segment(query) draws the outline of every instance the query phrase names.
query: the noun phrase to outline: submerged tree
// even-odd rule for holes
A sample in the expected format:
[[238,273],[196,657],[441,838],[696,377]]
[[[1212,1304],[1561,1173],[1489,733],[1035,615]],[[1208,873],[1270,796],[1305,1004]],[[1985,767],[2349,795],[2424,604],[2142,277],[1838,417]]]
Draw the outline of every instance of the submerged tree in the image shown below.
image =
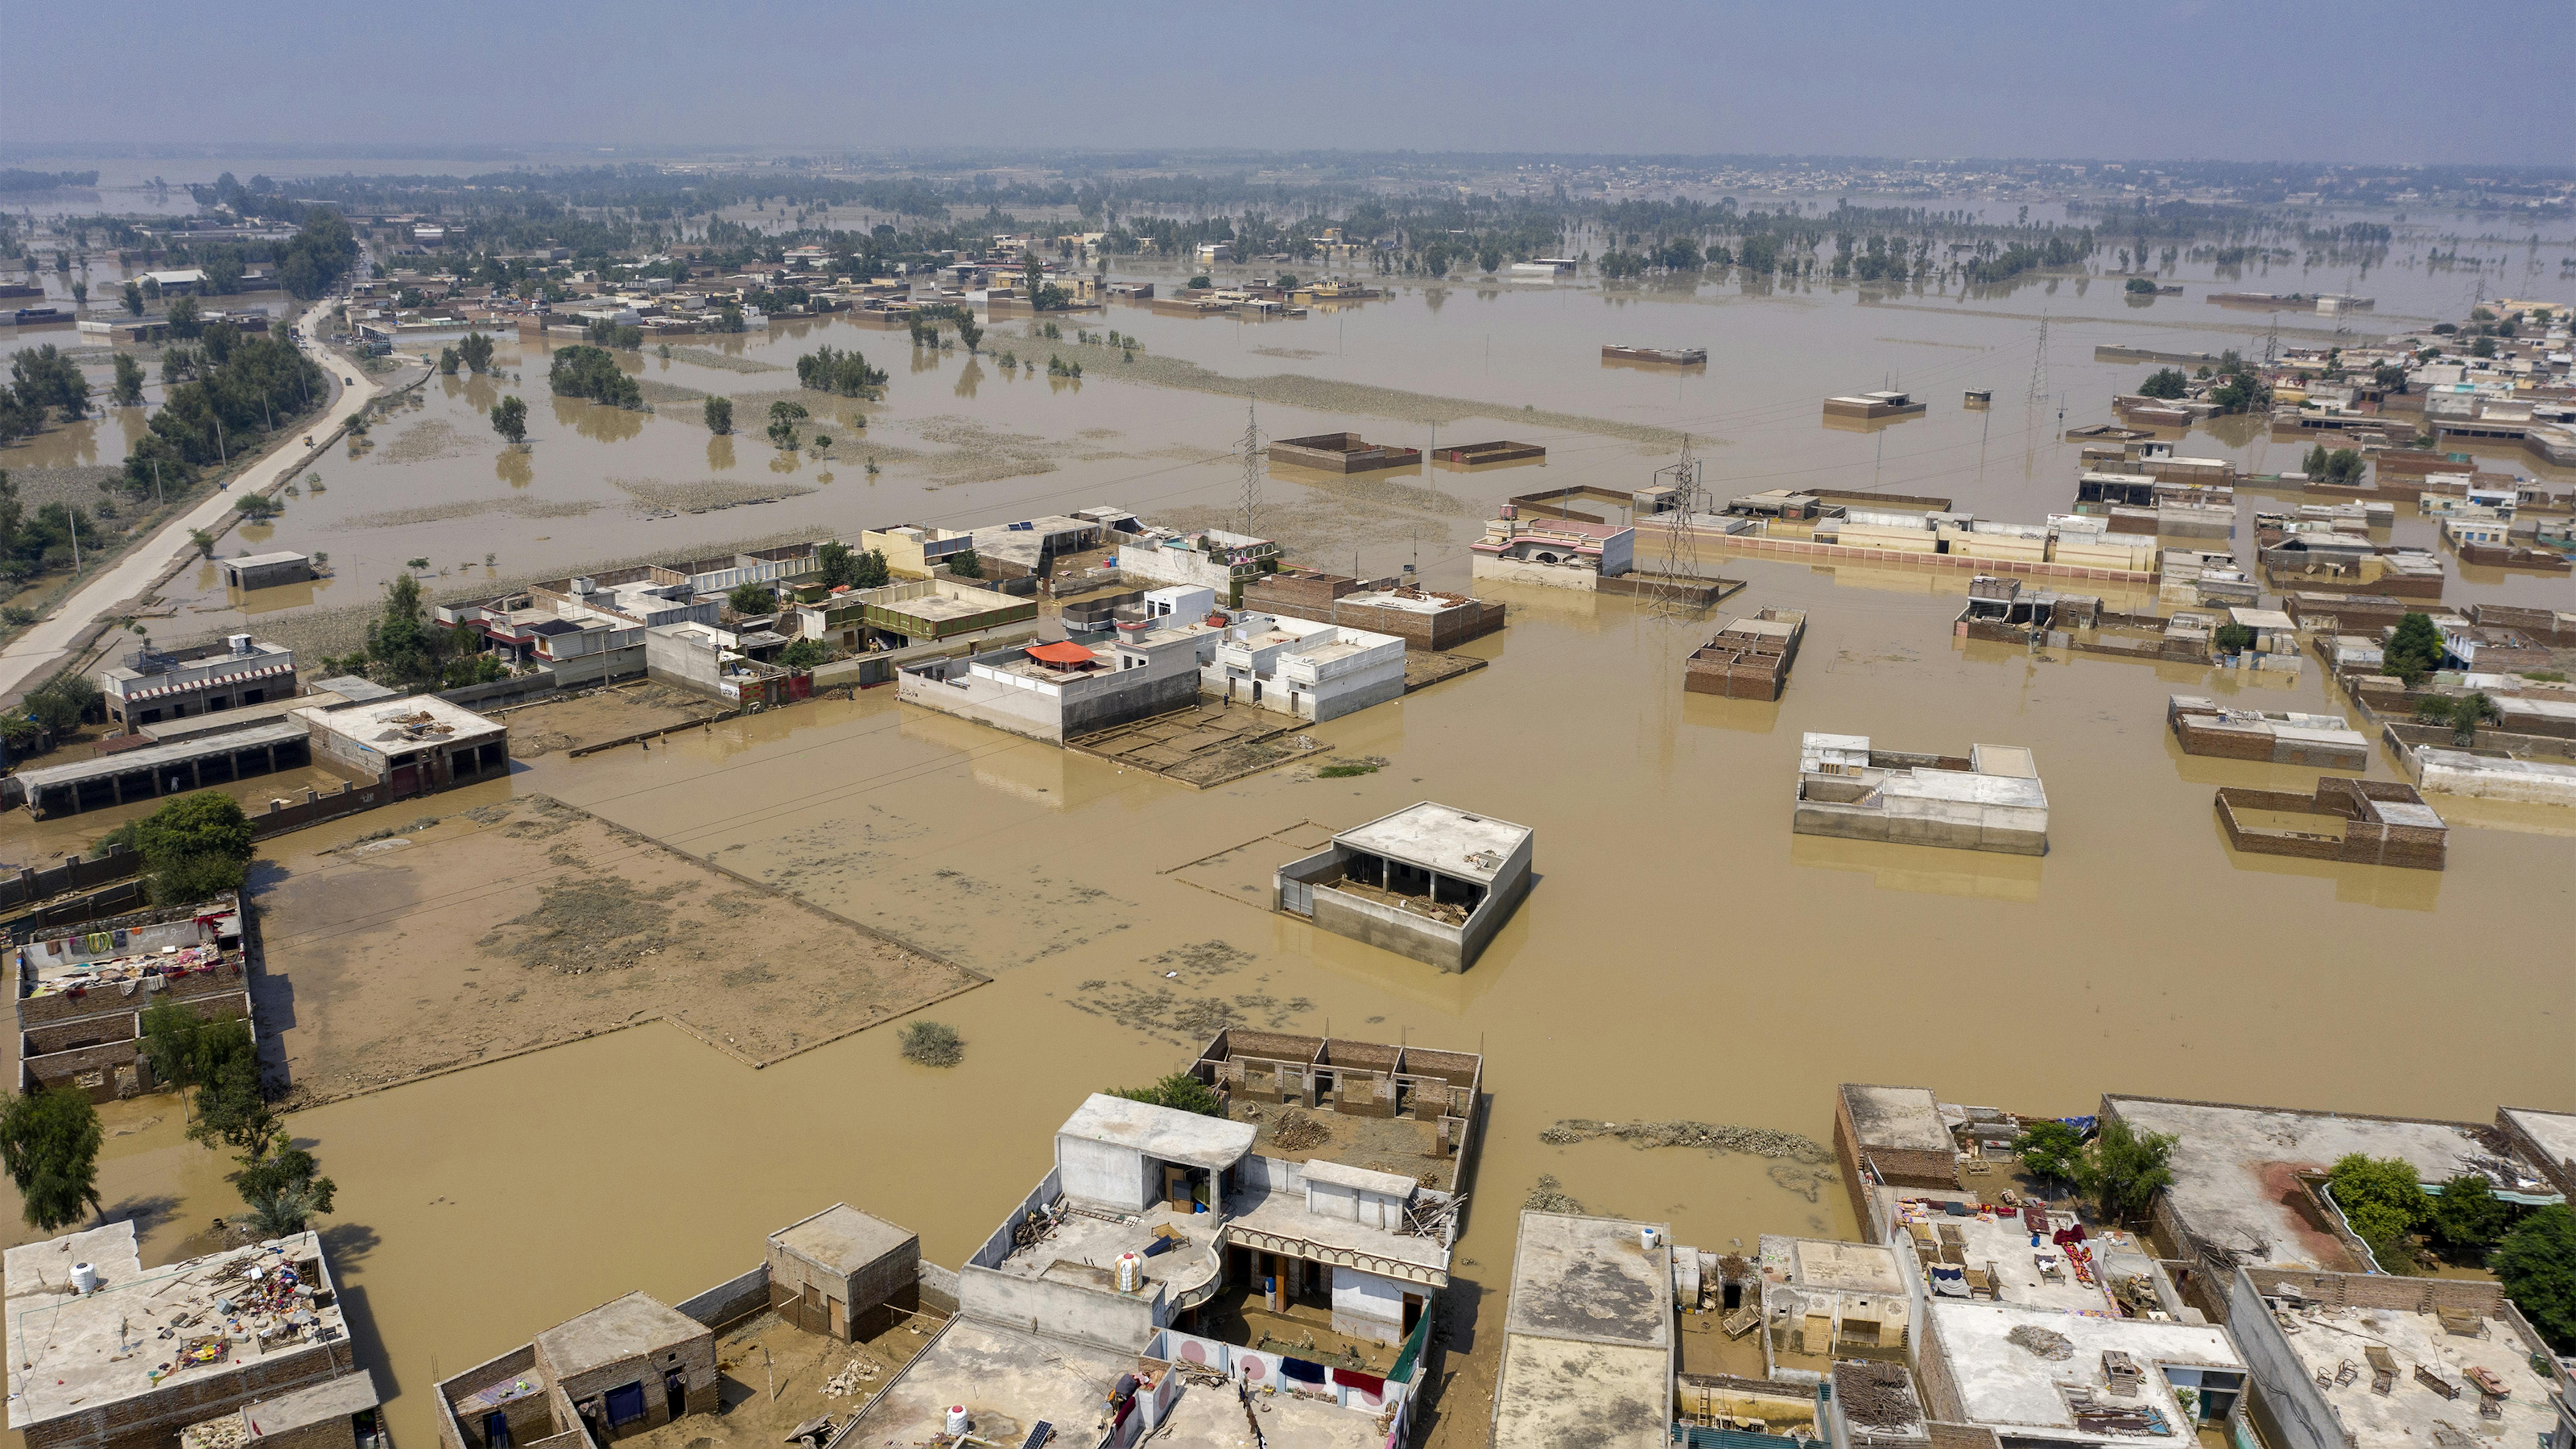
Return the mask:
[[523,442],[526,436],[527,407],[523,399],[516,395],[510,395],[503,398],[490,409],[490,421],[495,432],[514,446]]
[[65,1088],[46,1089],[40,1086],[0,1107],[0,1160],[20,1193],[25,1222],[48,1234],[82,1220],[84,1210],[104,1212],[96,1183],[98,1154],[103,1138],[95,1109],[85,1094]]

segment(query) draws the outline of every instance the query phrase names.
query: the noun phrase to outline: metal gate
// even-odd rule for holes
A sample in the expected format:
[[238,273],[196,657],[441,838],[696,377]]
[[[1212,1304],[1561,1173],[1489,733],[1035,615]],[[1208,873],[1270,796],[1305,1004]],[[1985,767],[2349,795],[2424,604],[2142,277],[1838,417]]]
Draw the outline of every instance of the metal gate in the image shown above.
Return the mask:
[[1309,918],[1313,915],[1313,887],[1311,883],[1284,878],[1281,883],[1281,903],[1283,910]]

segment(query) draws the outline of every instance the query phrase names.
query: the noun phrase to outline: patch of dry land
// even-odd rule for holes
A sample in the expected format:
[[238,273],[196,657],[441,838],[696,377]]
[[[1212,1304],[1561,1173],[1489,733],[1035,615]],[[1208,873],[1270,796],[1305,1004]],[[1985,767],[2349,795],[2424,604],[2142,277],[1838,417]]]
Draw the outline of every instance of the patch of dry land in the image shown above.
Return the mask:
[[787,895],[725,873],[650,839],[540,794],[470,811],[424,829],[277,860],[283,877],[257,898],[263,951],[260,1013],[280,1041],[291,1083],[286,1105],[299,1108],[660,1019],[753,1066],[767,1065],[983,983],[985,979]]

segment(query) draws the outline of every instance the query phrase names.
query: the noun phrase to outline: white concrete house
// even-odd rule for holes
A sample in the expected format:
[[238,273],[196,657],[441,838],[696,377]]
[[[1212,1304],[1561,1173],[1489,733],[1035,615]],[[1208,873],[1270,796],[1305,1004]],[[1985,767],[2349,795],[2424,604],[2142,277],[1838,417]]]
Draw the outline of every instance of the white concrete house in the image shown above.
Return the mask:
[[1332,624],[1251,614],[1218,644],[1202,671],[1204,688],[1222,697],[1320,723],[1403,695],[1405,642],[1397,637]]

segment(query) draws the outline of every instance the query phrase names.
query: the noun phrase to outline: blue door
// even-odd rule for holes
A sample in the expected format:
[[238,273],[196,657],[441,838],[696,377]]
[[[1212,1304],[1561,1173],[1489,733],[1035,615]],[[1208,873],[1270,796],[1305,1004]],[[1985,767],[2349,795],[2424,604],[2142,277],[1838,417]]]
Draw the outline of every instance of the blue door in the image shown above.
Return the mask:
[[646,1414],[644,1388],[641,1382],[609,1390],[605,1397],[607,1416],[610,1426],[616,1428],[643,1418]]

